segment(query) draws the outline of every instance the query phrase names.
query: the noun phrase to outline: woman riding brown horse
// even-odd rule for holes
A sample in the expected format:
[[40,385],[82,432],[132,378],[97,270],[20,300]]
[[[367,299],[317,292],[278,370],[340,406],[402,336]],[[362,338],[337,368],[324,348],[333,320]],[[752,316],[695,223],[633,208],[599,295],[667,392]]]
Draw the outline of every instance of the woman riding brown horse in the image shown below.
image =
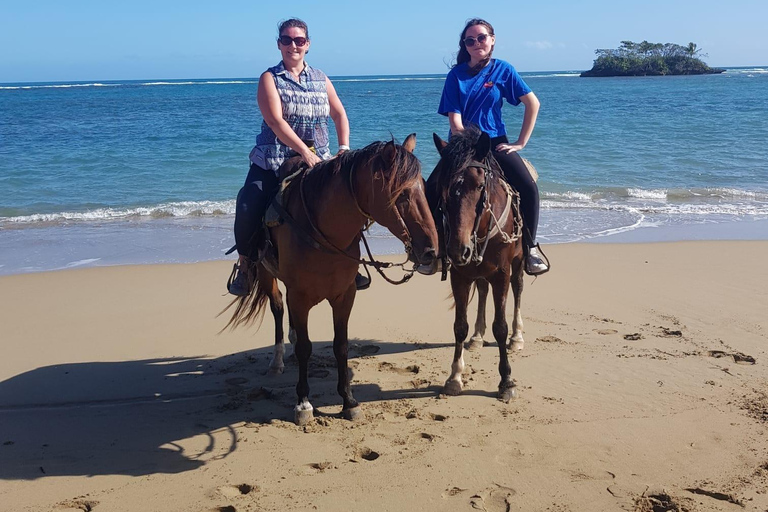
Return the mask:
[[514,395],[514,382],[510,379],[511,369],[507,356],[508,325],[505,317],[507,295],[511,282],[515,303],[515,311],[511,349],[522,349],[523,343],[520,303],[523,286],[523,263],[522,222],[519,211],[519,196],[503,179],[501,169],[491,153],[491,138],[475,127],[469,127],[453,136],[447,144],[434,134],[435,143],[441,158],[427,183],[427,196],[438,225],[446,256],[450,264],[450,279],[455,302],[455,351],[451,374],[444,386],[443,393],[457,396],[462,390],[462,372],[464,368],[463,343],[468,334],[467,310],[472,284],[476,284],[479,294],[478,315],[470,349],[483,344],[482,336],[485,330],[485,302],[490,284],[493,294],[495,310],[492,328],[500,353],[499,371],[501,376],[498,398],[508,402]]
[[310,169],[295,187],[289,188],[284,213],[291,221],[269,229],[269,244],[275,248],[261,259],[254,270],[256,278],[250,294],[235,300],[237,307],[228,325],[237,326],[261,317],[268,299],[275,321],[275,355],[270,367],[273,373],[282,372],[284,347],[282,318],[283,303],[277,280],[285,283],[290,325],[296,332],[295,354],[299,364],[298,397],[294,420],[301,426],[313,418],[313,408],[309,401],[308,362],[312,349],[307,323],[310,309],[325,299],[333,309],[334,334],[333,347],[338,369],[338,391],[343,400],[343,416],[351,420],[360,414],[359,404],[352,396],[348,366],[348,321],[356,294],[355,278],[360,258],[359,244],[363,228],[373,220],[388,229],[404,243],[409,256],[415,263],[431,264],[436,256],[437,234],[425,196],[420,164],[412,152],[415,146],[415,134],[411,134],[400,147],[393,142],[376,142],[362,149],[345,153]]

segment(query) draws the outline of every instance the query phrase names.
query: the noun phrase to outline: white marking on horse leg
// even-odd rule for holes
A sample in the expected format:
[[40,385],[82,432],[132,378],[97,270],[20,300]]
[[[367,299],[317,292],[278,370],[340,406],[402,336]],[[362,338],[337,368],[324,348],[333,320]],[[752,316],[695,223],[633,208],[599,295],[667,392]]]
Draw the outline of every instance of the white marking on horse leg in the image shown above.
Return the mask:
[[301,404],[296,405],[294,410],[295,414],[295,423],[300,426],[304,426],[313,420],[313,407],[307,400],[303,400]]
[[513,323],[513,331],[512,335],[510,339],[510,346],[511,350],[515,351],[519,351],[523,350],[524,346],[523,329],[523,322],[520,309],[521,308],[515,307],[515,317]]
[[269,367],[269,375],[275,375],[282,374],[284,370],[284,342],[275,343],[274,348],[274,355]]
[[444,386],[443,390],[444,394],[455,396],[460,394],[463,388],[462,375],[465,365],[463,357],[463,348],[460,357],[452,363],[451,374]]
[[288,335],[288,339],[291,344],[291,345],[295,345],[297,341],[297,335],[295,329],[291,326],[290,325]]
[[482,347],[484,342],[484,335],[486,331],[486,324],[485,313],[483,310],[482,312],[478,310],[478,312],[474,328],[474,332],[470,339],[469,346],[470,350],[476,347],[474,346]]

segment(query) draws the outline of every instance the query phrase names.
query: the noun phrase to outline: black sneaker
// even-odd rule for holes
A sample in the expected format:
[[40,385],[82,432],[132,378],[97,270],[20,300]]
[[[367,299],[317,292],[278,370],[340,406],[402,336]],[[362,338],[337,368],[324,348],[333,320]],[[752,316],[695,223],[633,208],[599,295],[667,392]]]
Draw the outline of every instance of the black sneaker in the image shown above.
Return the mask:
[[355,278],[355,284],[357,290],[364,290],[369,288],[372,280],[368,277],[358,273]]
[[249,278],[247,274],[247,265],[235,264],[227,284],[227,288],[229,293],[236,296],[245,296],[249,295],[251,290]]

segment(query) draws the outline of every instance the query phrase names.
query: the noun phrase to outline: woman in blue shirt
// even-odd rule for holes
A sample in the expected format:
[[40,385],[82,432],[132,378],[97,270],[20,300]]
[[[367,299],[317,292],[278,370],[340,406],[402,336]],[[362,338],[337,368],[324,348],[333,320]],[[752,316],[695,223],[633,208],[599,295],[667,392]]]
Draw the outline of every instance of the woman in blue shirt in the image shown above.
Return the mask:
[[[491,136],[493,154],[499,163],[508,182],[519,192],[521,200],[521,212],[526,230],[524,238],[527,245],[526,270],[530,275],[538,275],[549,270],[548,264],[540,252],[536,240],[539,212],[539,194],[537,185],[522,159],[517,152],[526,146],[533,131],[540,106],[538,99],[512,66],[505,61],[491,58],[496,40],[491,24],[481,19],[470,19],[461,34],[456,64],[447,75],[438,111],[448,117],[452,134],[462,131],[466,125],[473,124]],[[501,113],[504,98],[512,105],[524,104],[524,116],[521,130],[516,140],[510,144]]]

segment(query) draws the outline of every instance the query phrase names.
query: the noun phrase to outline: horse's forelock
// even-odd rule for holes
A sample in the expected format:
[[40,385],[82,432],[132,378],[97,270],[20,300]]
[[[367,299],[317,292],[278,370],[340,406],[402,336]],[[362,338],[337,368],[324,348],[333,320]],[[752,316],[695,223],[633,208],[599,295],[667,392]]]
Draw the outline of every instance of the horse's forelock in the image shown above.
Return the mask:
[[[474,125],[470,125],[460,132],[452,136],[447,144],[441,152],[441,158],[438,164],[441,170],[441,175],[443,179],[439,181],[440,188],[444,193],[463,176],[464,172],[471,162],[476,160],[475,155],[475,148],[482,133],[480,129]],[[490,155],[489,162],[493,171],[492,176],[500,174],[501,170],[495,159]]]

